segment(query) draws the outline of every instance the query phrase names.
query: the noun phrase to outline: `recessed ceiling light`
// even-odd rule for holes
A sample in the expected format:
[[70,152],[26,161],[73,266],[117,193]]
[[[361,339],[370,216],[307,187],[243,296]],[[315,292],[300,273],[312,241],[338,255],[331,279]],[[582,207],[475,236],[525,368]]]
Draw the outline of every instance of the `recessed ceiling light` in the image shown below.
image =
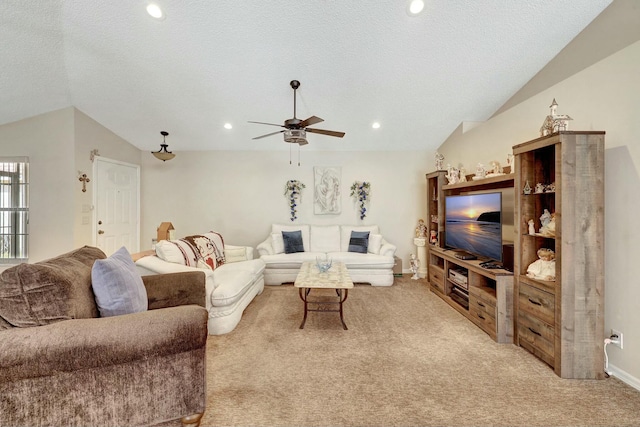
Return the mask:
[[372,124],[372,128],[375,129],[376,129],[380,128],[380,124],[379,122],[375,122]]
[[410,0],[409,3],[408,8],[408,12],[410,16],[415,16],[417,15],[423,10],[424,6],[424,1],[422,0]]
[[146,9],[149,15],[156,19],[160,20],[164,20],[165,16],[160,6],[154,3],[151,3],[147,5]]
[[224,128],[229,130],[233,128],[232,124],[230,123],[225,123],[224,126]]

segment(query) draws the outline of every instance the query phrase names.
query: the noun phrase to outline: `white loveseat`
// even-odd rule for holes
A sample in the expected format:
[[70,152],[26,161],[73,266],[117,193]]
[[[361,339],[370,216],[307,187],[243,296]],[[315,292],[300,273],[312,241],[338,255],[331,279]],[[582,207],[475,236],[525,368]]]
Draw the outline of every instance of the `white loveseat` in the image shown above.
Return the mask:
[[240,321],[243,312],[256,295],[261,294],[264,288],[264,277],[265,263],[260,259],[254,259],[252,247],[225,245],[226,263],[217,267],[213,270],[206,268],[191,267],[179,263],[166,261],[156,256],[146,256],[136,261],[136,266],[141,275],[160,274],[189,271],[204,271],[206,278],[205,292],[206,298],[206,308],[209,314],[208,325],[208,333],[212,335],[221,335],[232,331]]
[[[394,280],[393,271],[396,246],[386,241],[379,232],[378,226],[324,225],[289,225],[273,224],[271,234],[261,243],[256,248],[265,265],[264,279],[266,285],[277,285],[294,282],[303,261],[316,261],[317,257],[327,257],[334,261],[344,262],[353,282],[366,283],[376,286],[391,286]],[[286,253],[281,232],[291,232],[300,231],[304,248],[304,252]],[[368,232],[367,254],[348,251],[353,231],[358,232]]]

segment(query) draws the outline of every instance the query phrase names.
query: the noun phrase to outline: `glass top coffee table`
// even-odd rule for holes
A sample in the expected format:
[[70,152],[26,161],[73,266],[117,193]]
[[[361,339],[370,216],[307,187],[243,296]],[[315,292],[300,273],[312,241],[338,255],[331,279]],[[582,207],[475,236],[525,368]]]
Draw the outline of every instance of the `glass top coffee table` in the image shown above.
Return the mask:
[[[339,312],[344,331],[348,329],[344,321],[343,312],[343,304],[346,300],[348,295],[348,290],[354,287],[352,280],[344,263],[338,262],[334,262],[329,270],[325,272],[321,272],[315,262],[304,262],[301,267],[295,281],[294,286],[299,289],[299,295],[304,304],[304,317],[299,329],[303,329],[307,318],[308,311],[321,312]],[[312,289],[334,289],[337,295],[337,300],[333,301],[327,300],[310,300],[309,295]],[[337,305],[338,309],[330,309]],[[312,308],[308,308],[311,303]]]

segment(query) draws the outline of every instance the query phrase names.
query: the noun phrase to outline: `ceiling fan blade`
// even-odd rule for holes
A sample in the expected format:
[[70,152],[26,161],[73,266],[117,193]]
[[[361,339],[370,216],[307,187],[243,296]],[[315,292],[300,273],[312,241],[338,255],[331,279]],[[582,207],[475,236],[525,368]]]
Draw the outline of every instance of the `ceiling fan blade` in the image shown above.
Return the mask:
[[302,139],[299,143],[298,141],[299,146],[307,145],[308,143],[308,142],[305,138],[303,141]]
[[302,128],[319,123],[324,121],[324,120],[316,116],[312,116],[300,122],[299,126]]
[[333,131],[327,130],[310,128],[306,128],[305,131],[307,132],[321,134],[336,137],[342,138],[345,134],[344,132]]
[[248,121],[248,123],[260,124],[276,126],[282,127],[286,127],[285,126],[278,124],[269,123],[261,122],[252,121]]
[[278,131],[270,133],[256,137],[252,138],[254,140],[263,138],[277,134],[285,132],[285,130],[280,130],[282,131]]

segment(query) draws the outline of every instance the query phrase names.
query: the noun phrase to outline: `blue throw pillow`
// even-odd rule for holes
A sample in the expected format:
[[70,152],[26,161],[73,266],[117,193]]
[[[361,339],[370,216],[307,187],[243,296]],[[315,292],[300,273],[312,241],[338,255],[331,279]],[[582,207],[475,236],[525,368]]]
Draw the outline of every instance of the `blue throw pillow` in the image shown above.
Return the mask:
[[286,231],[282,231],[283,240],[284,244],[284,250],[286,254],[301,252],[304,252],[304,248],[302,239],[301,230],[288,232]]
[[368,249],[369,232],[364,232],[352,231],[349,243],[348,250],[350,252],[362,253],[366,254]]
[[126,248],[122,247],[108,258],[96,260],[93,265],[91,275],[92,287],[101,317],[107,317],[146,311],[148,307],[147,293],[142,280],[130,255]]

